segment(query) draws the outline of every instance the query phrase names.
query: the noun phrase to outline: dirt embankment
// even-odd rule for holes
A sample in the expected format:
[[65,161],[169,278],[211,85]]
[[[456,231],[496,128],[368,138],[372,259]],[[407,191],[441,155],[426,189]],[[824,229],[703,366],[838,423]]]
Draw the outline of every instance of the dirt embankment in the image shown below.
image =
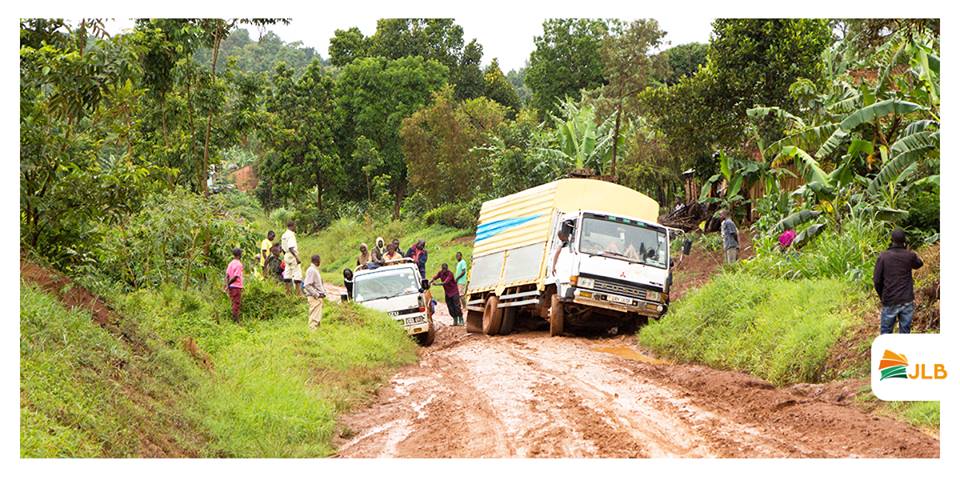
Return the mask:
[[344,457],[939,457],[939,440],[913,427],[884,417],[863,413],[834,395],[819,395],[815,389],[778,389],[752,376],[699,366],[667,364],[636,350],[631,337],[595,339],[548,336],[545,332],[528,332],[498,338],[466,334],[461,327],[441,327],[435,345],[421,350],[420,364],[400,370],[369,407],[343,418],[339,456]]

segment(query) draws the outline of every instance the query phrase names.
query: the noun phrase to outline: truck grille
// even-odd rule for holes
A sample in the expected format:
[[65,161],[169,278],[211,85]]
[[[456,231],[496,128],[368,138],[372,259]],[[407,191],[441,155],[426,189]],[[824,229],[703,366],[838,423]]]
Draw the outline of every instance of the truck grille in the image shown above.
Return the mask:
[[594,288],[599,291],[627,296],[634,298],[646,298],[646,293],[644,289],[638,287],[596,279],[594,282]]

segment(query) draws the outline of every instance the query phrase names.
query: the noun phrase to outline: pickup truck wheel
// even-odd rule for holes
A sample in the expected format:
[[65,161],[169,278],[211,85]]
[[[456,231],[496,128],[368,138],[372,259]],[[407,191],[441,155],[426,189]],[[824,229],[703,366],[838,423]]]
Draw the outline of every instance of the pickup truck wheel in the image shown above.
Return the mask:
[[498,307],[498,299],[495,295],[491,295],[486,302],[483,315],[482,326],[483,333],[489,335],[495,335],[499,333],[501,325],[503,312]]
[[514,323],[519,311],[519,307],[512,307],[503,309],[501,325],[499,331],[499,335],[507,335],[513,331]]
[[431,320],[429,323],[428,331],[424,333],[418,334],[418,341],[422,347],[427,347],[431,346],[434,342],[436,334],[436,330],[433,322]]
[[549,318],[550,332],[550,336],[560,336],[563,332],[563,325],[564,321],[563,306],[558,295],[554,293],[551,298],[550,314]]

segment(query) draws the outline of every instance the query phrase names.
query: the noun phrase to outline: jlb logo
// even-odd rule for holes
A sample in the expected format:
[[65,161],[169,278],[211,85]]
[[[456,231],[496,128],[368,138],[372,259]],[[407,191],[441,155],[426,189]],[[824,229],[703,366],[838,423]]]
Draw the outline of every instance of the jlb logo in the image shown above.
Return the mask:
[[947,378],[947,372],[943,364],[937,363],[930,365],[933,374],[928,374],[928,364],[919,363],[915,364],[912,373],[908,373],[909,364],[905,355],[899,354],[889,350],[885,350],[879,365],[879,369],[881,374],[880,381],[894,378],[932,380],[942,380]]

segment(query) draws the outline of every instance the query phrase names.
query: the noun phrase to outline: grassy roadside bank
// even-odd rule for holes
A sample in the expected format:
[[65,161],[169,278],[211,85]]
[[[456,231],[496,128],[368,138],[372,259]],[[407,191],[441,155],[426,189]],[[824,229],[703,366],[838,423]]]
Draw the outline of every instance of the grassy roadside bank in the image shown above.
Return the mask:
[[334,451],[331,443],[337,415],[364,400],[396,367],[416,360],[416,346],[399,326],[384,315],[353,305],[327,304],[321,328],[314,332],[306,328],[306,305],[299,300],[286,296],[278,285],[250,279],[245,290],[244,317],[239,326],[230,321],[225,293],[214,287],[185,290],[171,286],[119,295],[112,300],[120,323],[119,334],[97,324],[83,307],[66,307],[53,292],[46,292],[28,282],[21,283],[21,457],[117,457],[164,456],[211,457],[307,457],[331,455]]

